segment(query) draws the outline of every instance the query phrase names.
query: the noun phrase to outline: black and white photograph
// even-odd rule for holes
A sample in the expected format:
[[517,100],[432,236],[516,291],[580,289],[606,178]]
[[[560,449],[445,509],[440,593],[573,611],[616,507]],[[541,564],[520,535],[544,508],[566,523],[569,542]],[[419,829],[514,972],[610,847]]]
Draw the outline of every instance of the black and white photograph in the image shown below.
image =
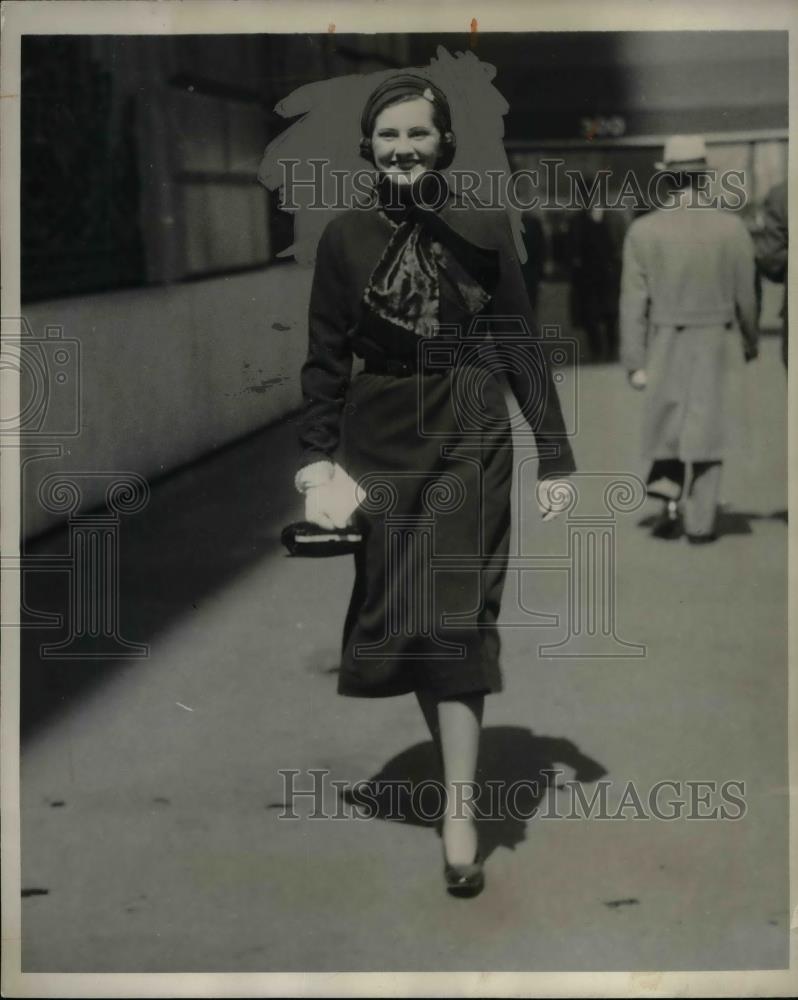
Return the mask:
[[796,990],[790,874],[791,732],[795,732],[795,676],[790,677],[790,402],[789,269],[790,83],[796,12],[787,4],[515,3],[482,10],[448,3],[118,2],[3,2],[1,440],[3,996],[791,996]]

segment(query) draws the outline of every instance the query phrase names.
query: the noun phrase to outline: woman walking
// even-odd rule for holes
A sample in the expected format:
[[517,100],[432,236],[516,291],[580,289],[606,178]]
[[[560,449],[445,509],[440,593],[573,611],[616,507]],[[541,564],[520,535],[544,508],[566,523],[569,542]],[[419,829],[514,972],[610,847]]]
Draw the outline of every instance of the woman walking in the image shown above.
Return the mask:
[[[539,447],[540,509],[551,509],[551,485],[574,468],[556,393],[534,333],[534,322],[505,212],[468,207],[450,194],[442,173],[456,152],[446,95],[422,76],[403,72],[380,84],[367,100],[361,116],[361,154],[377,168],[375,205],[347,211],[328,224],[319,243],[309,310],[309,350],[302,372],[303,408],[299,427],[304,458],[295,482],[306,498],[306,518],[325,527],[344,527],[348,511],[337,510],[336,463],[362,486],[366,495],[353,517],[364,538],[355,557],[356,577],[344,628],[339,694],[366,698],[415,693],[442,760],[448,802],[442,825],[446,888],[455,895],[475,895],[485,880],[473,814],[462,806],[463,790],[474,785],[485,694],[501,690],[497,623],[509,549],[512,440],[504,389],[508,380]],[[364,370],[352,378],[353,354],[365,359]]]

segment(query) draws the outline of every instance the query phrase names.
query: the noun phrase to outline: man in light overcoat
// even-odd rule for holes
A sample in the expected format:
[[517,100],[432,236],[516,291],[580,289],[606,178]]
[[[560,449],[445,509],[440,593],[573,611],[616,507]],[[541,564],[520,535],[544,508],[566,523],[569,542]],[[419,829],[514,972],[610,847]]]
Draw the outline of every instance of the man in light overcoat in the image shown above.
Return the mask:
[[723,461],[727,454],[730,399],[729,374],[738,352],[749,362],[758,355],[758,332],[753,243],[742,220],[731,212],[707,205],[709,198],[700,196],[700,178],[708,171],[704,140],[698,136],[674,136],[665,143],[664,161],[655,165],[673,176],[672,200],[633,222],[624,243],[620,309],[621,357],[632,386],[645,391],[644,455],[651,464],[648,493],[665,501],[665,508],[652,533],[663,538],[678,538],[682,532],[681,514],[689,541],[696,543],[713,541]]

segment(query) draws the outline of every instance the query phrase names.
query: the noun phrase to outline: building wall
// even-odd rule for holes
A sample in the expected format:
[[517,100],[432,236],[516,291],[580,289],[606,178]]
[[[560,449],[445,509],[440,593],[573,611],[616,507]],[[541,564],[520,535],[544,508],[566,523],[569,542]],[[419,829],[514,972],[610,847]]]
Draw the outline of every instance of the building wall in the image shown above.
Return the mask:
[[[280,258],[292,240],[292,220],[255,179],[265,145],[289,124],[274,109],[279,100],[304,83],[352,72],[370,72],[407,62],[403,36],[333,38],[326,36],[35,36],[23,43],[22,311],[35,338],[44,338],[46,327],[59,327],[72,355],[78,349],[79,417],[70,383],[47,392],[46,429],[61,434],[79,421],[75,437],[36,435],[23,454],[23,536],[29,538],[57,524],[66,515],[46,511],[37,495],[41,483],[50,473],[65,472],[80,482],[83,511],[103,505],[107,479],[83,473],[135,472],[151,480],[285,416],[299,404],[298,374],[306,348],[305,317],[312,270]],[[22,398],[31,394],[36,365],[26,368],[23,354]],[[60,440],[58,456],[44,442]]]
[[[306,348],[305,311],[312,271],[291,263],[240,274],[143,290],[110,292],[31,304],[23,311],[35,337],[44,338],[46,326],[61,327],[63,340],[79,342],[79,434],[62,440],[60,457],[38,457],[35,445],[26,449],[23,482],[24,535],[30,537],[56,524],[60,516],[46,511],[35,498],[39,484],[49,473],[135,472],[150,480],[288,414],[299,402],[298,376]],[[76,424],[72,394],[52,392],[46,417],[46,428],[67,429]],[[105,481],[81,476],[82,509],[89,509],[103,502]]]
[[[601,122],[620,118],[622,135],[636,137],[698,132],[716,134],[787,127],[788,63],[786,31],[714,31],[626,32],[607,31],[535,32],[522,37],[508,33],[480,33],[474,52],[482,60],[499,68],[495,84],[509,103],[505,135],[511,141],[580,139],[590,141],[601,137]],[[418,65],[430,57],[438,44],[463,47],[457,37],[412,35],[411,56]]]
[[[463,36],[327,36],[37,37],[23,44],[23,166],[22,219],[23,312],[37,338],[51,325],[80,346],[79,434],[64,440],[60,456],[38,457],[36,447],[27,448],[23,473],[24,535],[32,536],[57,523],[37,500],[38,484],[50,472],[137,472],[150,480],[288,414],[299,402],[298,374],[305,348],[304,316],[311,270],[277,260],[292,239],[290,220],[254,181],[264,146],[288,124],[274,109],[276,103],[305,82],[428,62],[442,43],[455,53],[465,45]],[[722,32],[647,36],[614,33],[516,36],[481,36],[475,56],[500,68],[496,84],[510,105],[505,134],[509,145],[523,141],[583,138],[592,116],[623,115],[627,136],[696,128],[715,131],[786,126],[786,34]],[[70,427],[75,419],[70,393],[52,393],[47,426]],[[83,507],[102,503],[105,483],[83,478]]]

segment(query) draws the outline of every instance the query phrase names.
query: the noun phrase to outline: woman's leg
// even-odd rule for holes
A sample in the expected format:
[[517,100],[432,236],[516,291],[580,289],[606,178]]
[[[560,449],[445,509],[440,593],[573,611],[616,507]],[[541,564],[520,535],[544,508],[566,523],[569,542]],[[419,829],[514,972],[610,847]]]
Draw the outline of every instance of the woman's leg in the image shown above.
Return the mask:
[[474,861],[478,846],[474,814],[468,803],[476,796],[475,782],[484,700],[482,693],[461,698],[441,700],[437,706],[447,799],[447,810],[444,819],[442,835],[446,857],[450,864],[469,864]]
[[441,700],[428,691],[418,690],[416,696],[437,750],[446,788],[447,806],[442,829],[442,836],[447,860],[452,864],[471,864],[477,852],[477,833],[474,818],[467,802],[476,795],[475,780],[485,695],[480,694],[454,699]]

